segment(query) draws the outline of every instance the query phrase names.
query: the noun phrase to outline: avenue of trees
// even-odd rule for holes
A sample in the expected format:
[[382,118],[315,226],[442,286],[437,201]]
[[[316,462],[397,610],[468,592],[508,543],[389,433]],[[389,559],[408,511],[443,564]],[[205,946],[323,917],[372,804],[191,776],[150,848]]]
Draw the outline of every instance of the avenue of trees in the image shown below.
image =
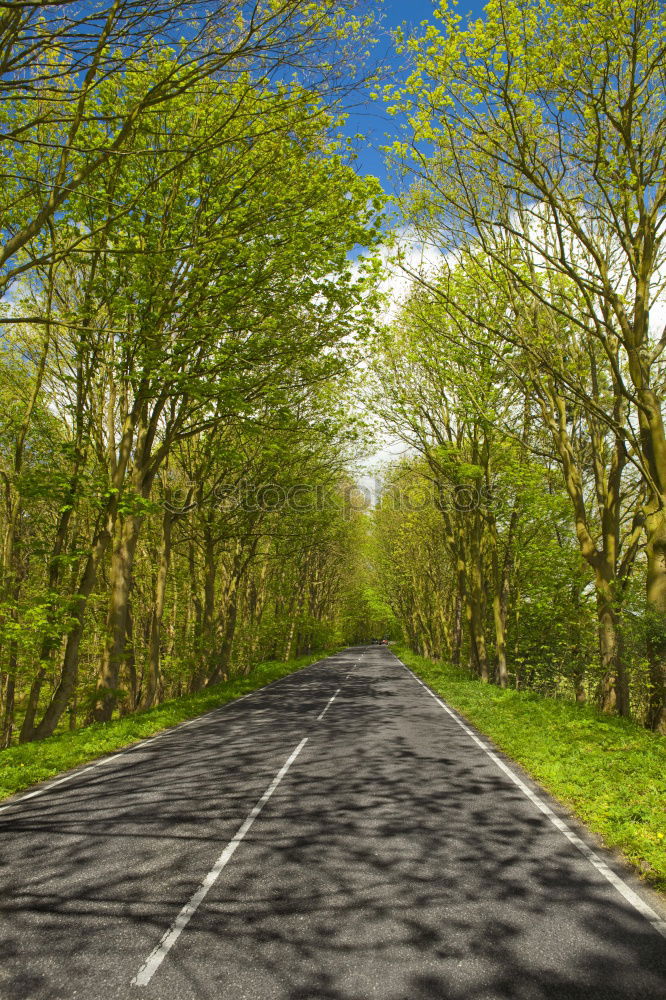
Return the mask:
[[346,464],[356,429],[343,412],[341,384],[372,319],[376,280],[371,251],[379,239],[379,184],[354,173],[340,130],[339,102],[354,76],[354,53],[363,50],[367,19],[343,2],[187,3],[109,0],[103,4],[10,4],[0,12],[1,123],[0,394],[0,744],[26,741],[192,691],[267,658],[288,658],[333,641],[353,523],[345,516]]
[[410,234],[429,250],[430,267],[409,267],[415,282],[397,317],[378,338],[375,377],[382,384],[375,403],[391,431],[409,445],[409,456],[392,468],[376,520],[385,593],[415,649],[465,663],[482,679],[586,700],[666,732],[666,438],[664,424],[666,320],[666,11],[657,0],[575,3],[564,0],[490,0],[482,19],[463,25],[453,9],[440,4],[437,21],[400,45],[411,62],[411,76],[387,93],[405,126],[392,152],[411,182],[401,202]]
[[[91,3],[6,4],[0,15],[0,748],[137,710],[219,681],[263,661],[378,635],[403,636],[416,651],[466,667],[483,681],[577,699],[666,732],[666,11],[658,0],[490,0],[481,19],[465,24],[445,1],[415,36],[397,38],[408,71],[384,87],[397,130],[389,156],[403,181],[398,201],[404,240],[424,253],[394,251],[411,284],[402,302],[379,324],[385,220],[380,182],[356,173],[342,109],[372,75],[364,67],[375,15],[354,0],[224,0],[207,5],[171,0],[103,0]],[[369,414],[405,446],[403,458],[387,468],[384,492],[374,512],[352,501],[351,459],[368,446],[358,390],[363,385]]]

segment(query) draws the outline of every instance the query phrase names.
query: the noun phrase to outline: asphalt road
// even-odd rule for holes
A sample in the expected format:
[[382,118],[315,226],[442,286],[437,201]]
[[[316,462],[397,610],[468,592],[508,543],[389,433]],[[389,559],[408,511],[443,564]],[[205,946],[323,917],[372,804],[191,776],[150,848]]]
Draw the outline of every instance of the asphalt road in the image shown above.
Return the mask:
[[546,796],[523,778],[521,787],[475,740],[385,648],[349,649],[221,709],[49,788],[41,795],[15,800],[0,812],[0,996],[5,1000],[339,1000],[656,1000],[666,997],[666,937],[622,893],[627,879],[613,886],[601,852],[586,857],[585,833],[578,845],[557,824],[561,813]]

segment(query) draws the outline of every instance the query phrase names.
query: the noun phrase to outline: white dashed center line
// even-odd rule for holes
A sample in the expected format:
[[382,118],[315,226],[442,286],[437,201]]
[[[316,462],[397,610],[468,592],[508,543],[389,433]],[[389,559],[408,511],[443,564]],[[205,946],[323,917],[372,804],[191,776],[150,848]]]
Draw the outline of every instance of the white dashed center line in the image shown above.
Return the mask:
[[131,982],[133,986],[146,986],[150,981],[204,899],[231,858],[294,761],[309,740],[305,736],[294,750],[275,776],[266,790],[250,812],[189,901],[181,910],[169,929],[164,935]]
[[332,703],[340,692],[341,689],[337,689],[324,708],[320,714],[317,718],[317,721],[320,721],[323,717]]

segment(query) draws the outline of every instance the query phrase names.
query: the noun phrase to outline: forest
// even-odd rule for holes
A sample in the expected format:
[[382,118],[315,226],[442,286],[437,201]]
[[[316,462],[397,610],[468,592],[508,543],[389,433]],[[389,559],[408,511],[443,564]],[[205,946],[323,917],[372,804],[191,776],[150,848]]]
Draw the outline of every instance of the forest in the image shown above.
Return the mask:
[[387,495],[376,515],[383,586],[413,647],[429,656],[463,659],[480,679],[589,702],[666,732],[666,439],[664,429],[665,265],[666,206],[664,8],[658,3],[554,4],[490,3],[482,18],[463,28],[452,8],[419,36],[400,40],[413,68],[404,85],[387,87],[387,97],[408,119],[407,134],[394,142],[393,153],[412,179],[402,200],[405,218],[425,249],[421,267],[406,253],[403,265],[414,277],[414,287],[387,330],[380,334],[376,365],[384,390],[376,403],[387,426],[408,446],[408,457],[389,472]]
[[[657,0],[629,3],[491,0],[481,18],[465,20],[445,3],[416,31],[394,33],[392,62],[375,59],[376,11],[350,0],[193,3],[170,0],[105,0],[102,4],[7,5],[0,14],[1,137],[0,376],[0,747],[131,714],[251,672],[257,665],[386,635],[430,659],[462,667],[482,682],[573,700],[666,733],[666,433],[664,423],[666,324],[666,11]],[[395,126],[383,145],[396,192],[356,168],[346,110],[364,89]],[[383,482],[376,504],[359,503],[354,477],[373,453]],[[387,440],[401,443],[400,459],[382,459]]]

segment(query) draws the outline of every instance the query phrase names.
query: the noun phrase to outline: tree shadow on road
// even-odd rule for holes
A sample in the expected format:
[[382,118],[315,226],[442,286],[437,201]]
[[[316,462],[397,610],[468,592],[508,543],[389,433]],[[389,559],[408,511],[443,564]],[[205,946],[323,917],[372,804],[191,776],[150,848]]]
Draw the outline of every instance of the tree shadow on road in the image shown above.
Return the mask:
[[[173,734],[82,780],[0,817],[2,904],[0,996],[9,1000],[94,1000],[98,997],[218,1000],[599,1000],[653,1000],[666,995],[666,950],[663,939],[595,871],[447,716],[438,713],[410,676],[380,651],[370,653],[348,681],[341,681],[349,656],[294,677],[222,715]],[[303,734],[310,737],[306,747],[149,986],[138,990],[129,982]],[[343,688],[321,724],[315,718],[338,685]]]

